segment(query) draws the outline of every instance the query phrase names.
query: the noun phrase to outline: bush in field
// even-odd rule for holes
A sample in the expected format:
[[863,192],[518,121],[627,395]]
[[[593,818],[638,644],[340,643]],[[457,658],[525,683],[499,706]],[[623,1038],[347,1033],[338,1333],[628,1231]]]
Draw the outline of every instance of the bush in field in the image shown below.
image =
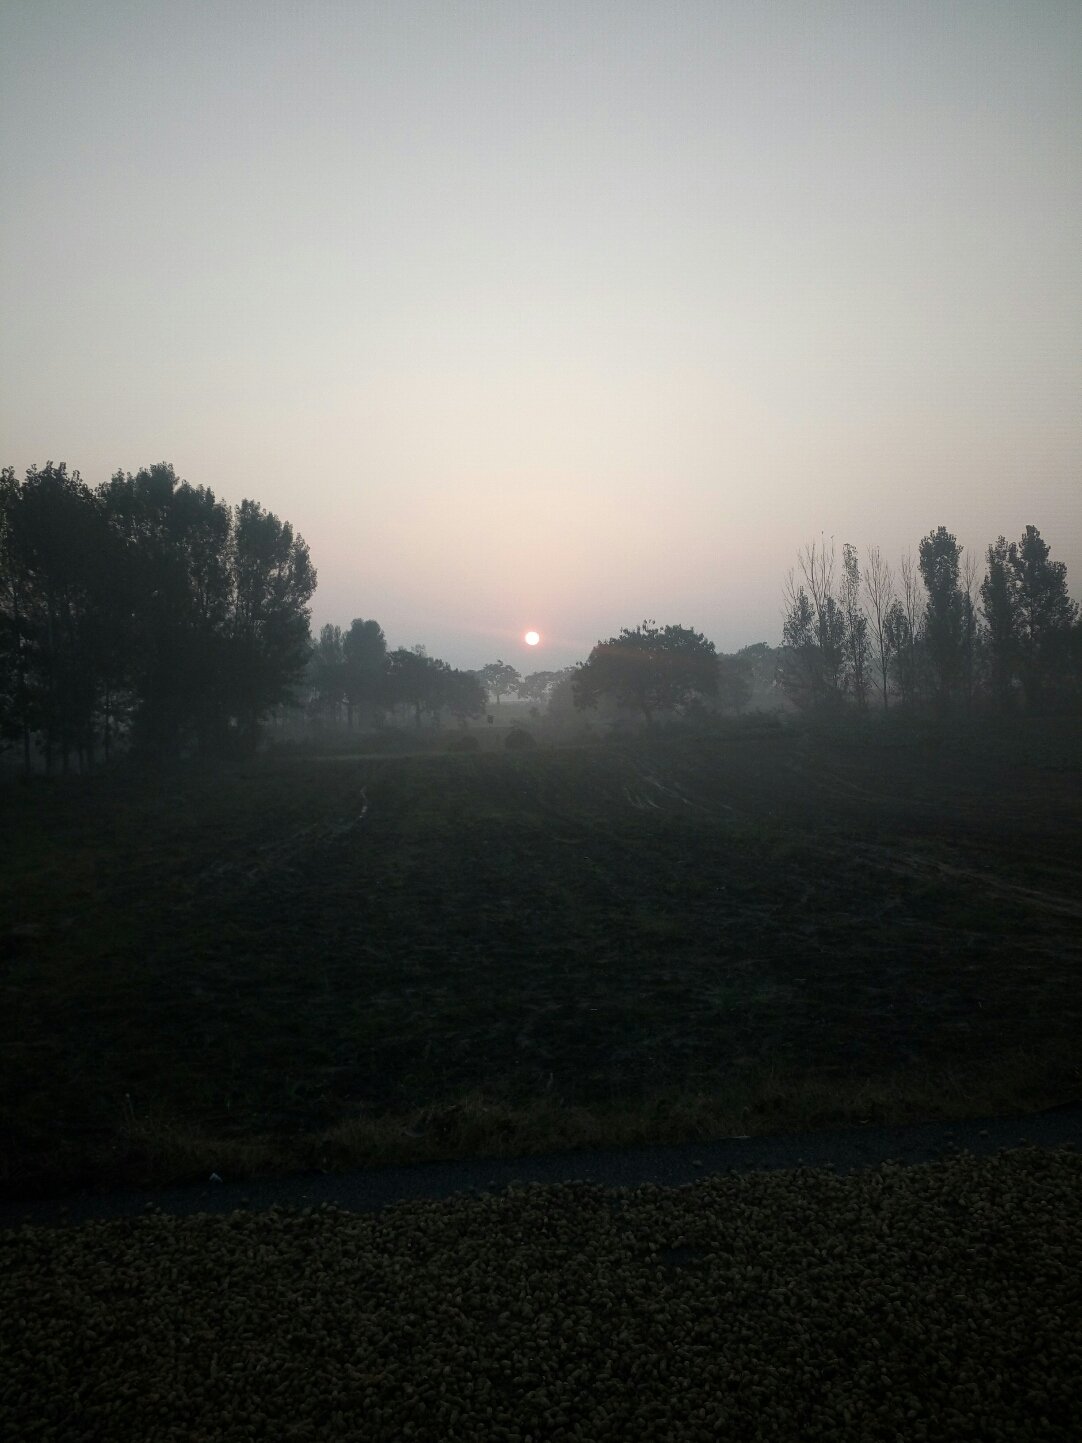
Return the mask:
[[476,736],[469,734],[454,737],[447,743],[446,751],[453,753],[460,753],[475,752],[479,750],[479,742]]
[[533,748],[537,745],[532,734],[524,730],[517,729],[511,731],[505,741],[504,745],[507,750],[521,750]]

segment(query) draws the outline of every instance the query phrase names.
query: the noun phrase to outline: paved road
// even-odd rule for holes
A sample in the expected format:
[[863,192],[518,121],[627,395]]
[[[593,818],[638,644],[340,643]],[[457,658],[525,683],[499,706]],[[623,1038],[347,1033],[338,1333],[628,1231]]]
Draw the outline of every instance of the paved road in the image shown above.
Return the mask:
[[70,1195],[63,1199],[0,1203],[0,1228],[30,1222],[40,1225],[68,1225],[92,1219],[138,1216],[153,1207],[172,1214],[226,1213],[242,1208],[258,1211],[276,1206],[304,1208],[327,1203],[352,1211],[371,1212],[402,1200],[443,1199],[459,1192],[499,1192],[514,1182],[558,1183],[576,1179],[615,1188],[652,1184],[668,1187],[687,1185],[711,1175],[831,1164],[841,1174],[891,1160],[904,1164],[926,1163],[960,1151],[986,1155],[1025,1143],[1041,1147],[1082,1146],[1082,1105],[1080,1101],[1026,1116],[911,1125],[854,1127],[836,1131],[724,1140],[705,1143],[599,1151],[587,1150],[512,1159],[486,1159],[235,1182],[229,1178],[172,1189]]

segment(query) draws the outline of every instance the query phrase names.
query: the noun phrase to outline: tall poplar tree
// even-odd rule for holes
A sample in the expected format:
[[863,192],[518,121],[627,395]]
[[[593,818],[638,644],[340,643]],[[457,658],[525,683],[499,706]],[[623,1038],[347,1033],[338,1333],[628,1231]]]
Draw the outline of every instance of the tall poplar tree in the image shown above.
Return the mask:
[[1021,678],[1028,706],[1039,708],[1056,688],[1057,679],[1067,670],[1071,628],[1078,614],[1078,608],[1067,593],[1066,564],[1049,560],[1049,548],[1035,526],[1029,525],[1019,542],[1009,545],[1007,563],[1013,580],[1017,605],[1017,638]]
[[920,541],[919,564],[927,595],[923,637],[930,665],[934,702],[939,711],[946,711],[956,693],[962,677],[963,654],[967,621],[964,593],[959,583],[961,548],[953,535],[942,525]]

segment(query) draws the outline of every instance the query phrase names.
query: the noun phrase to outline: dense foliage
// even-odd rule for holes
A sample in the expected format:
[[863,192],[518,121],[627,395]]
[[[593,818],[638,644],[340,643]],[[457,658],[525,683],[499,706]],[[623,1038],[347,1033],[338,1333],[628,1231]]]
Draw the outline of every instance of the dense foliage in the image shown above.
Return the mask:
[[640,713],[648,724],[659,714],[684,709],[695,700],[714,696],[718,686],[717,656],[713,643],[689,628],[673,624],[660,628],[650,619],[633,628],[623,628],[618,636],[597,643],[586,662],[576,672],[573,685],[576,704],[583,708],[594,707],[602,696],[609,696],[622,708]]
[[249,499],[230,509],[204,487],[192,488],[164,462],[132,475],[120,472],[94,491],[65,466],[31,467],[21,483],[9,467],[0,476],[0,725],[8,741],[18,743],[29,770],[34,743],[41,747],[47,769],[92,766],[99,747],[107,757],[119,732],[150,754],[163,755],[253,747],[261,718],[289,696],[307,661],[309,609],[316,578],[305,542],[290,527]]
[[400,710],[418,727],[439,719],[443,713],[460,722],[483,715],[487,696],[480,678],[472,672],[458,670],[438,658],[430,657],[422,645],[388,651],[384,633],[376,621],[355,619],[346,633],[338,625],[325,625],[312,649],[307,679],[307,710],[309,717],[322,723],[339,723],[344,718],[347,730],[352,729],[358,717],[364,726],[380,725]]

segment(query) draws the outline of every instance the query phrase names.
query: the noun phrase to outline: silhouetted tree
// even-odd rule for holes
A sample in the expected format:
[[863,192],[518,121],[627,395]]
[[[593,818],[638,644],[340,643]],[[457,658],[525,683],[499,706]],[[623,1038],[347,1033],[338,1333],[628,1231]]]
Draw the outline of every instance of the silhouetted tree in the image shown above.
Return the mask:
[[74,753],[82,770],[92,767],[101,724],[108,752],[115,693],[127,668],[124,629],[132,611],[122,591],[123,556],[107,528],[100,503],[76,472],[50,462],[44,468],[30,467],[21,484],[10,467],[0,476],[0,644],[7,679],[0,698],[0,725],[7,737],[19,737],[25,769],[31,770],[32,738],[39,738],[49,772],[58,758],[65,772]]
[[337,722],[344,693],[343,637],[340,626],[328,623],[321,628],[318,641],[313,645],[309,675],[312,706],[322,719]]
[[521,680],[518,670],[500,660],[481,668],[479,675],[488,692],[494,695],[498,707],[502,695],[516,692]]
[[261,718],[274,706],[290,698],[292,687],[299,681],[305,666],[310,611],[307,607],[317,580],[306,543],[295,535],[291,526],[249,499],[235,507],[232,552],[232,610],[229,653],[230,711],[245,749],[254,747]]
[[2,590],[0,601],[0,676],[4,680],[0,696],[0,732],[6,740],[18,739],[22,745],[25,771],[30,772],[32,721],[30,706],[30,671],[27,580],[18,539],[18,513],[21,491],[13,468],[8,467],[0,475],[0,583]]
[[701,634],[677,624],[659,628],[653,620],[645,620],[633,630],[624,627],[616,638],[598,642],[573,677],[575,705],[582,709],[593,707],[605,695],[621,706],[641,712],[648,724],[658,713],[677,711],[686,707],[695,699],[715,696],[718,683],[716,648]]
[[531,673],[521,680],[517,688],[517,694],[521,699],[540,703],[547,700],[553,687],[572,669],[566,668],[559,670],[544,670]]
[[920,642],[924,627],[925,608],[918,568],[910,551],[902,556],[900,566],[900,605],[905,625],[894,629],[904,648],[896,657],[900,691],[905,704],[914,705],[919,701],[923,691],[922,678],[923,669]]
[[218,744],[226,731],[228,674],[227,639],[231,605],[231,514],[207,487],[194,488],[177,478],[171,465],[163,462],[130,475],[119,471],[97,491],[111,532],[122,543],[123,563],[115,581],[127,600],[131,618],[123,645],[127,658],[133,743],[155,753],[174,755],[193,741],[206,749]]
[[1007,560],[1013,583],[1013,593],[1016,601],[1017,643],[1021,678],[1027,703],[1032,708],[1039,708],[1055,685],[1057,673],[1066,673],[1070,651],[1070,632],[1079,610],[1066,591],[1066,564],[1049,560],[1049,548],[1036,527],[1029,525],[1020,541],[1009,545]]
[[987,570],[980,589],[982,608],[987,630],[991,689],[994,702],[1000,710],[1006,710],[1010,704],[1012,682],[1018,665],[1018,611],[1017,582],[1010,563],[1008,542],[1001,536],[987,549]]
[[887,618],[895,599],[894,575],[890,566],[884,561],[878,546],[871,546],[868,552],[868,562],[863,579],[865,592],[871,612],[870,621],[871,642],[879,673],[881,694],[885,711],[889,708],[889,679],[892,650],[891,632],[887,624]]
[[416,727],[421,727],[423,712],[433,713],[438,709],[441,684],[439,674],[446,664],[428,656],[422,645],[411,649],[402,647],[388,653],[386,665],[387,695],[389,705],[412,708]]
[[474,672],[450,669],[442,678],[442,703],[458,721],[463,722],[484,716],[487,706],[487,693],[478,676]]
[[963,614],[961,684],[967,709],[972,707],[979,683],[984,651],[984,637],[977,606],[977,598],[979,594],[977,558],[972,551],[963,551],[961,571],[962,610]]
[[835,552],[813,542],[800,551],[798,560],[803,580],[798,583],[794,571],[788,573],[785,591],[786,612],[783,627],[784,652],[781,660],[780,675],[782,686],[792,701],[802,707],[837,705],[843,698],[846,672],[846,617],[834,593]]
[[822,700],[825,692],[822,675],[821,655],[817,640],[815,611],[804,587],[796,584],[791,572],[787,584],[787,607],[783,625],[783,648],[779,666],[779,674],[782,687],[789,699],[800,708],[812,707]]
[[776,707],[779,697],[779,672],[782,656],[780,647],[776,649],[764,642],[758,642],[740,649],[737,656],[748,663],[752,685],[751,700],[760,705],[764,703]]
[[745,650],[735,655],[721,654],[717,655],[717,679],[716,702],[720,711],[739,713],[746,709],[751,698],[754,684],[754,659]]
[[1082,616],[1078,616],[1070,630],[1067,643],[1067,653],[1064,676],[1064,692],[1073,699],[1076,705],[1082,698]]
[[27,761],[29,734],[42,736],[47,770],[51,771],[57,756],[65,773],[74,752],[82,768],[92,766],[104,660],[109,641],[110,546],[98,505],[77,471],[69,474],[64,464],[48,463],[42,470],[32,466],[19,486],[10,470],[4,473],[5,632],[17,672],[12,690]]
[[233,743],[250,749],[256,742],[260,720],[278,704],[290,701],[309,658],[308,605],[316,581],[307,546],[291,527],[249,499],[231,510],[204,487],[194,488],[177,478],[171,465],[160,463],[134,474],[118,472],[96,493],[112,534],[123,546],[115,583],[131,622],[126,642],[133,742],[156,753],[175,754],[192,743],[207,751]]
[[907,609],[902,600],[893,598],[883,618],[884,643],[889,660],[890,672],[895,681],[901,702],[906,707],[912,707],[918,697],[917,666],[914,634]]
[[962,679],[965,634],[968,619],[965,596],[959,584],[961,548],[953,535],[941,526],[920,541],[919,564],[927,595],[923,635],[929,662],[934,701],[938,710],[946,710]]
[[[788,573],[779,678],[787,694],[800,706],[816,706],[845,692],[861,703],[873,657],[885,709],[893,689],[905,707],[928,701],[942,714],[958,699],[970,707],[987,686],[998,707],[1008,707],[1013,687],[1021,680],[1029,707],[1037,707],[1058,691],[1064,697],[1082,691],[1082,680],[1074,681],[1076,604],[1067,594],[1065,565],[1049,561],[1049,548],[1032,525],[1017,544],[1001,537],[988,549],[986,574],[980,580],[977,557],[966,552],[942,525],[921,540],[917,565],[909,553],[902,557],[899,583],[877,547],[870,548],[863,578],[852,546],[844,546],[841,591],[834,598],[834,550],[812,543],[800,553],[800,581],[793,570]],[[860,610],[859,595],[866,597],[871,616]]]
[[361,705],[366,708],[373,715],[382,705],[387,652],[386,638],[379,624],[373,620],[354,619],[342,640],[343,662],[343,686],[347,709],[347,726],[352,728],[354,709]]
[[575,678],[581,666],[572,666],[565,669],[563,673],[553,684],[548,692],[545,716],[551,722],[565,728],[578,729],[588,728],[588,724],[582,716],[575,702]]
[[843,547],[843,571],[841,587],[840,607],[844,622],[844,646],[847,685],[858,706],[863,709],[867,704],[869,652],[868,623],[860,605],[861,581],[857,552],[854,546],[845,543]]

